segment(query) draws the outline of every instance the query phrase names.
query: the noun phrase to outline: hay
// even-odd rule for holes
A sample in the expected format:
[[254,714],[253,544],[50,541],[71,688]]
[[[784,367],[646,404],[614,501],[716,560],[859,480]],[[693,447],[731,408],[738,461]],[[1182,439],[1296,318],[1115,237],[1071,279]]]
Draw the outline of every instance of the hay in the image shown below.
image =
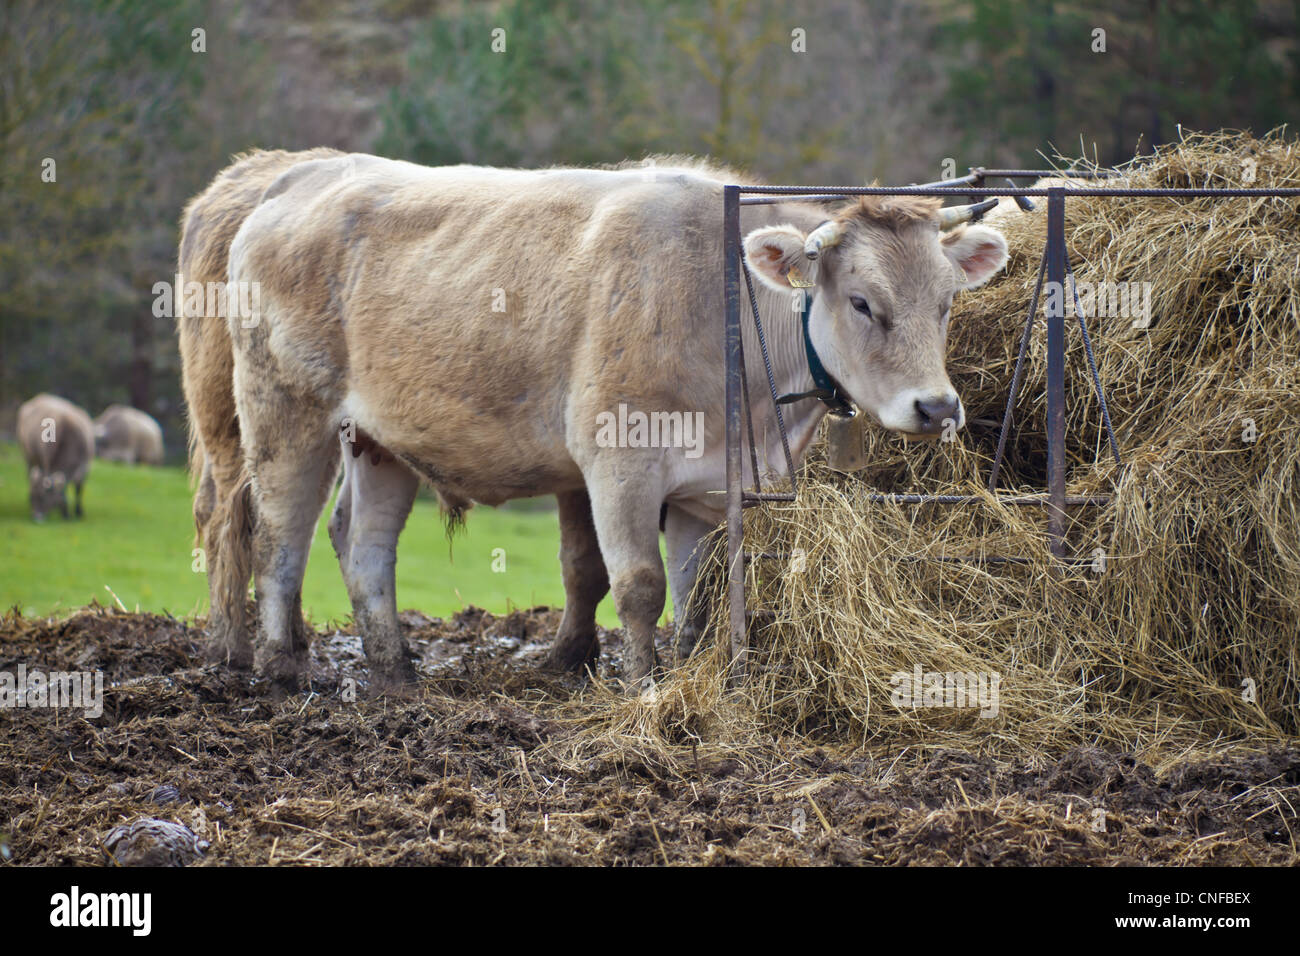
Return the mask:
[[[817,447],[803,467],[798,502],[750,510],[745,516],[747,550],[806,556],[806,561],[754,561],[747,572],[752,641],[757,650],[750,680],[734,694],[724,691],[721,645],[671,674],[652,701],[629,702],[614,718],[617,733],[670,741],[706,733],[741,740],[746,727],[892,746],[942,746],[1009,755],[1056,753],[1080,744],[1103,744],[1154,756],[1211,750],[1228,742],[1277,740],[1300,730],[1300,525],[1297,521],[1300,457],[1300,217],[1295,199],[1097,198],[1066,201],[1067,247],[1078,281],[1151,282],[1150,327],[1133,328],[1133,318],[1089,318],[1089,331],[1126,467],[1120,471],[1110,459],[1078,327],[1067,324],[1068,493],[1115,495],[1108,509],[1070,509],[1069,544],[1079,557],[1104,556],[1104,569],[1063,572],[1048,560],[1044,510],[987,503],[977,507],[880,505],[866,501],[872,490],[983,494],[1045,235],[1045,201],[1033,214],[1014,213],[1000,221],[1013,251],[1005,275],[958,300],[950,348],[950,370],[972,424],[956,443],[917,446],[869,427],[866,470],[848,478],[829,472]],[[1119,184],[1136,187],[1240,187],[1248,159],[1258,187],[1300,185],[1300,147],[1277,132],[1260,139],[1227,133],[1191,136],[1125,169]],[[1045,327],[1040,317],[1034,329],[1000,488],[1038,491],[1045,487]],[[913,708],[891,704],[891,676],[921,670],[1001,675],[999,714],[986,720],[970,708]],[[1029,563],[1013,567],[905,560],[980,553],[1022,556]],[[716,628],[724,627],[726,608],[716,548],[708,583]]]

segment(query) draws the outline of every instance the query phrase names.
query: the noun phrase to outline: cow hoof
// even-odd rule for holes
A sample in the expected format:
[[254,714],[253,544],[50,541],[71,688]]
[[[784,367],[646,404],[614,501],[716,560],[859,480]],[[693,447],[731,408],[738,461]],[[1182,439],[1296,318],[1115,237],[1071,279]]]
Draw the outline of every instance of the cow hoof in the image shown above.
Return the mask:
[[416,689],[419,679],[417,672],[409,659],[403,659],[399,664],[388,667],[378,667],[372,664],[370,671],[370,689],[373,696],[406,696]]
[[300,688],[306,673],[306,662],[304,658],[290,655],[278,651],[266,652],[260,646],[254,654],[254,671],[260,677],[269,681],[273,686],[295,692]]
[[254,655],[252,645],[247,641],[242,641],[214,637],[209,640],[203,652],[207,660],[212,663],[225,665],[238,670],[249,670],[253,665]]
[[281,703],[288,699],[298,695],[301,689],[300,684],[297,678],[270,679],[267,684],[269,698],[274,703]]
[[675,644],[675,658],[678,665],[685,663],[691,656],[698,644],[700,634],[699,629],[689,625],[683,627],[679,630]]
[[633,693],[640,693],[652,687],[655,681],[664,677],[664,670],[656,652],[651,651],[649,655],[635,653],[635,649],[626,647],[621,682]]
[[558,639],[542,665],[546,670],[562,673],[581,673],[588,670],[593,674],[598,673],[600,648],[598,638],[593,635],[588,642],[573,640]]

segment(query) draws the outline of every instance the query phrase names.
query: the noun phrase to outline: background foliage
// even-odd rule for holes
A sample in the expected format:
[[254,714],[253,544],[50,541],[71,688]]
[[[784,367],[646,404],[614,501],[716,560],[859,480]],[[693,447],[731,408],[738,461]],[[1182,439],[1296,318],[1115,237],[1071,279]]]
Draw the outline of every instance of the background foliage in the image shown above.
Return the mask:
[[[1290,120],[1300,95],[1295,5],[1267,0],[1108,0],[1086,4],[1046,0],[833,0],[797,8],[770,0],[510,0],[427,4],[403,0],[177,0],[170,2],[7,0],[0,8],[0,432],[11,430],[15,406],[40,389],[63,393],[95,414],[112,401],[130,402],[161,418],[172,454],[183,448],[177,354],[171,320],[151,315],[152,287],[174,271],[177,220],[182,207],[237,151],[256,146],[299,148],[325,144],[432,163],[547,164],[613,162],[655,151],[710,154],[773,181],[855,183],[875,179],[903,183],[937,178],[949,157],[959,171],[976,164],[1033,165],[1055,148],[1113,163],[1178,136],[1178,127],[1269,129]],[[506,52],[492,52],[492,30],[505,29]],[[46,158],[56,161],[57,182],[40,179]],[[205,52],[192,50],[194,29],[205,30]],[[1093,52],[1096,29],[1105,30],[1106,52]]]

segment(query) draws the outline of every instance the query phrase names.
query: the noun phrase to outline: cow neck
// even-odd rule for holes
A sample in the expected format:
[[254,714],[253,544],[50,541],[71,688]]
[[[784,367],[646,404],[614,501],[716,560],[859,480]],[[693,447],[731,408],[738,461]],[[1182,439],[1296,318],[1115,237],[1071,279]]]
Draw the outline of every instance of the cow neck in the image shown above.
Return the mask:
[[[810,355],[817,355],[806,329],[814,299],[809,297],[798,310],[790,293],[777,292],[754,279],[753,287],[766,338],[771,369],[778,396],[811,392],[823,387],[814,377]],[[757,440],[769,458],[769,465],[777,472],[784,472],[776,418],[768,384],[767,373],[747,299],[742,298],[741,322],[747,381]],[[822,209],[801,204],[775,204],[763,206],[742,207],[742,234],[765,225],[791,224],[806,234],[827,218]],[[797,401],[781,406],[792,454],[797,465],[829,408],[822,401]]]
[[844,398],[842,389],[826,369],[819,356],[812,341],[809,325],[814,299],[812,291],[804,290],[802,297],[802,307],[800,311],[800,321],[806,361],[815,388],[800,392],[790,392],[780,395],[776,400],[778,404],[788,404],[807,399],[816,399],[825,406],[828,414],[842,418],[851,418],[857,413],[852,405]]

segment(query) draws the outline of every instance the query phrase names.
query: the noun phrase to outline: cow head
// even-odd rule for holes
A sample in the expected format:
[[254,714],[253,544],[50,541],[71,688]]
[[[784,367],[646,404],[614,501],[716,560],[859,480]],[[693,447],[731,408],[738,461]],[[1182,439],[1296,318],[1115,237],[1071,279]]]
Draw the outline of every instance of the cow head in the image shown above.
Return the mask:
[[29,498],[33,519],[38,522],[42,522],[50,511],[59,510],[66,513],[66,476],[61,472],[47,473],[36,467],[31,467],[29,471]]
[[854,403],[892,431],[914,437],[933,438],[964,424],[964,411],[945,369],[946,342],[952,301],[956,292],[986,283],[1007,261],[1007,243],[1000,232],[984,226],[959,224],[969,215],[953,209],[942,210],[936,198],[869,196],[859,200],[808,234],[788,225],[759,228],[744,238],[747,267],[768,287],[788,292],[807,280],[815,280],[813,307],[809,317],[810,338],[823,364]]

